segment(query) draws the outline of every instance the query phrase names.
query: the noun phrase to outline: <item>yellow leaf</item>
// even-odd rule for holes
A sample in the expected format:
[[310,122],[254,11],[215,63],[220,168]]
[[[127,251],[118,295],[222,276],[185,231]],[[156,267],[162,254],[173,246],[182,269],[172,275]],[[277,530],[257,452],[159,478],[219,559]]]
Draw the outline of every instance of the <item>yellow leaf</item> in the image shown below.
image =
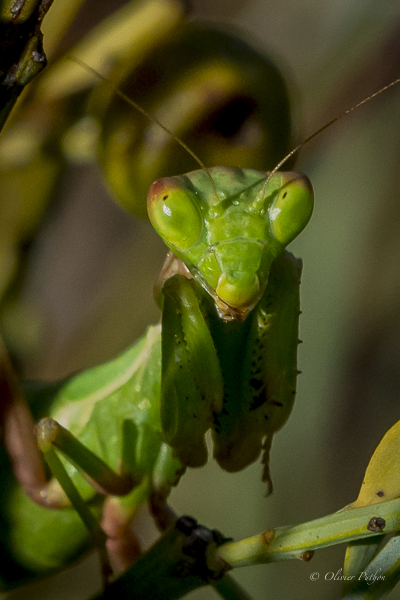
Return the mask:
[[400,421],[398,421],[384,436],[374,453],[367,468],[358,498],[348,508],[359,507],[394,499],[400,496]]

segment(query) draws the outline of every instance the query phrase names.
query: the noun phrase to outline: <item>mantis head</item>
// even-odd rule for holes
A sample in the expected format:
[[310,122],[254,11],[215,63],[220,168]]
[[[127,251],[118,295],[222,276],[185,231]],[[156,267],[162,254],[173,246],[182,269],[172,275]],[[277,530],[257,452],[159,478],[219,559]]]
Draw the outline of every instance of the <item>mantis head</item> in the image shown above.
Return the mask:
[[173,253],[184,262],[191,273],[213,298],[221,314],[227,318],[243,320],[259,300],[266,286],[272,262],[293,239],[304,229],[310,218],[313,207],[313,190],[307,176],[292,172],[277,172],[267,179],[266,174],[255,170],[223,167],[216,167],[208,171],[200,170],[182,176],[162,179],[153,183],[148,193],[148,212],[152,225]]

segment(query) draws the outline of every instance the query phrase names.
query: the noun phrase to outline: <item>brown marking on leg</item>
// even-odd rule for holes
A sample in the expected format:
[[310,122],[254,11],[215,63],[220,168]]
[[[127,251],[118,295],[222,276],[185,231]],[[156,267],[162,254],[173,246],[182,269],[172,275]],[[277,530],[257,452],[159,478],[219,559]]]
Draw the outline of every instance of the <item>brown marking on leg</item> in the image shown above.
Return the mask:
[[134,516],[127,511],[125,515],[123,509],[119,503],[118,498],[111,497],[106,500],[104,505],[101,526],[107,536],[106,546],[110,562],[115,574],[119,575],[137,562],[141,552],[140,543],[132,529],[131,524]]
[[160,532],[164,532],[168,527],[173,526],[177,522],[178,518],[176,514],[166,501],[165,495],[153,492],[150,497],[148,502],[151,515],[153,516],[155,523]]
[[4,443],[11,462],[14,475],[28,495],[36,502],[42,504],[42,488],[47,485],[42,458],[37,443],[35,433],[35,424],[27,403],[24,397],[2,341],[0,339],[0,421],[2,425]]

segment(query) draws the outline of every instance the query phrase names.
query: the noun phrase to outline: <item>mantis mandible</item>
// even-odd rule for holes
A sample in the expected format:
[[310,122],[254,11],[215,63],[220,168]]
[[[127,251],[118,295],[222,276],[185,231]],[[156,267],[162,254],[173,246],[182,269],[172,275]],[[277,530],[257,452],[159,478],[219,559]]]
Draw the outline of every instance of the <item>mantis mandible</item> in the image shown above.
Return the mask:
[[[171,251],[160,283],[161,325],[150,327],[142,338],[116,359],[75,376],[49,392],[51,400],[50,419],[44,419],[38,426],[39,443],[56,478],[47,483],[42,467],[36,466],[35,477],[19,468],[32,448],[25,444],[24,435],[31,425],[21,398],[15,421],[25,423],[9,448],[20,483],[33,501],[17,486],[10,495],[6,510],[11,524],[9,542],[18,558],[33,571],[59,567],[87,544],[87,526],[101,548],[104,542],[115,568],[120,571],[133,561],[139,549],[128,527],[141,504],[148,501],[161,528],[173,518],[164,501],[187,467],[203,466],[207,459],[205,433],[212,431],[215,459],[225,471],[239,471],[263,455],[263,479],[269,484],[269,451],[273,434],[282,427],[290,413],[295,395],[298,317],[301,263],[284,249],[304,229],[311,215],[313,204],[312,186],[305,175],[278,171],[286,159],[340,117],[335,118],[294,149],[270,174],[248,169],[216,167],[157,181],[151,186],[147,200],[151,222]],[[97,515],[102,511],[102,528],[108,538],[107,542],[87,508],[88,503]],[[9,396],[19,397],[10,374]],[[68,459],[61,464],[53,449],[59,449]],[[46,547],[37,533],[38,527],[46,531]],[[69,508],[72,503],[76,511],[48,511],[47,508]],[[104,507],[100,494],[107,495]]]

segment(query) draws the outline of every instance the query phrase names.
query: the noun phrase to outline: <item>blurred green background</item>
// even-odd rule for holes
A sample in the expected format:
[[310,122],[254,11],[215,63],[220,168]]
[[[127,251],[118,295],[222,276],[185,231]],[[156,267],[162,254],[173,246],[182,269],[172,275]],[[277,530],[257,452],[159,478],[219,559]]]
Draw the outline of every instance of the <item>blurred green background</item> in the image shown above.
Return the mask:
[[[294,411],[285,428],[275,438],[270,462],[275,493],[265,499],[259,463],[235,476],[223,473],[212,462],[201,470],[188,472],[170,498],[177,513],[191,514],[206,525],[238,539],[275,526],[299,523],[336,511],[356,498],[369,458],[384,433],[400,416],[400,310],[400,195],[397,189],[400,153],[400,89],[394,88],[338,123],[301,151],[295,167],[309,176],[315,189],[316,207],[311,223],[290,249],[303,259],[301,337],[298,368],[302,369]],[[31,378],[55,379],[113,356],[141,334],[147,324],[158,320],[158,310],[152,299],[152,285],[163,262],[164,248],[147,223],[134,220],[110,200],[96,166],[71,165],[61,190],[62,200],[52,212],[29,257],[19,308],[23,322],[36,323],[20,337],[24,373]],[[246,0],[194,0],[194,16],[240,27],[252,44],[273,56],[288,81],[292,105],[295,142],[400,74],[400,4],[386,0],[357,2],[318,0]],[[324,578],[342,566],[344,547],[319,551],[310,563],[294,562],[241,569],[234,573],[256,600],[289,598],[299,600],[339,598],[341,583]],[[73,575],[63,574],[62,579],[33,585],[26,589],[10,593],[4,598],[88,598],[80,578],[88,579],[88,562]],[[95,5],[100,14],[110,9],[111,2],[91,0],[85,3],[88,21]],[[142,538],[152,535],[144,514],[138,525]],[[215,597],[210,589],[193,592],[193,600]],[[14,317],[4,324],[11,334],[19,320]],[[320,572],[320,580],[310,582],[310,573]],[[71,40],[82,34],[76,26]],[[87,584],[97,586],[94,573]]]

